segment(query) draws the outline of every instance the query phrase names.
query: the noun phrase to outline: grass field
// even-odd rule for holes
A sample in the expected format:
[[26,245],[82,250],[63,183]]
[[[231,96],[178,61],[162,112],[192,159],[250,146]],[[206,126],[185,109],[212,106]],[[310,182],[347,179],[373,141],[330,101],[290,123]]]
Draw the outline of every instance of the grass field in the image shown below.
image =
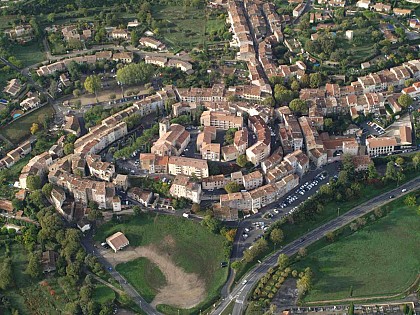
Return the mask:
[[101,284],[97,284],[99,285],[96,285],[92,295],[92,299],[97,302],[97,303],[102,304],[106,303],[115,299],[115,293],[113,290],[106,286]]
[[[190,220],[158,214],[154,215],[143,214],[138,216],[126,218],[124,222],[109,222],[101,226],[97,231],[95,236],[95,240],[102,241],[108,236],[118,231],[122,231],[128,238],[131,246],[141,246],[152,245],[156,247],[159,252],[170,254],[175,264],[180,267],[186,272],[196,274],[206,284],[207,299],[200,304],[197,308],[201,305],[207,305],[207,302],[214,299],[219,293],[219,289],[223,284],[227,276],[227,268],[220,268],[220,262],[226,259],[224,252],[224,239],[222,236],[213,234],[200,225]],[[187,314],[190,312],[185,312],[182,314]],[[170,238],[171,242],[166,241]]]
[[147,302],[151,302],[157,294],[159,288],[163,286],[166,282],[165,277],[156,265],[146,258],[142,257],[129,262],[117,265],[116,270],[122,274],[135,288],[140,294]]
[[[332,201],[326,204],[325,205],[323,211],[314,218],[314,220],[305,220],[292,224],[287,222],[280,227],[284,233],[284,239],[283,244],[286,244],[300,237],[310,231],[318,227],[347,212],[353,208],[379,195],[397,187],[395,183],[392,182],[385,185],[366,184],[362,184],[362,188],[359,197],[349,201]],[[236,280],[240,279],[250,268],[255,265],[255,261],[244,264],[237,271],[235,275]],[[420,171],[413,171],[405,175],[406,177],[404,183],[420,175]],[[258,259],[263,259],[264,257],[272,252],[272,247],[270,250],[262,254]]]
[[45,53],[43,51],[41,42],[35,41],[31,41],[30,43],[23,45],[15,44],[11,46],[10,50],[10,54],[14,56],[19,60],[22,61],[24,67],[26,67],[38,63],[45,61],[46,59]]
[[371,223],[353,234],[340,238],[335,242],[315,251],[302,260],[294,267],[301,268],[310,266],[314,273],[314,280],[313,287],[305,298],[304,302],[323,300],[331,300],[353,297],[362,297],[388,295],[401,293],[413,283],[420,270],[420,232],[418,228],[420,224],[420,216],[416,213],[417,207],[409,207],[403,204],[404,197],[387,204],[391,210],[387,215],[377,221]]
[[190,50],[195,47],[203,44],[206,40],[206,28],[217,30],[223,27],[222,23],[216,19],[206,18],[206,13],[205,9],[199,8],[188,8],[185,10],[183,6],[163,5],[155,5],[152,9],[152,16],[167,23],[169,25],[160,31],[164,39],[172,48],[179,49],[185,49]]
[[20,143],[22,140],[30,135],[30,128],[33,123],[38,123],[38,115],[42,113],[47,115],[51,117],[54,113],[52,106],[48,105],[34,111],[29,114],[22,117],[12,122],[8,125],[4,127],[0,128],[0,134],[5,137],[13,143],[16,144]]

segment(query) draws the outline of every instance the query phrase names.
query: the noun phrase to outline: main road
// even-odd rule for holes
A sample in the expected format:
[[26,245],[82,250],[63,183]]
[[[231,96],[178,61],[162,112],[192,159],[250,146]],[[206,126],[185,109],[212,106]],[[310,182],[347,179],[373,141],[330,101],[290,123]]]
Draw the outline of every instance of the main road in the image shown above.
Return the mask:
[[[290,256],[298,252],[299,249],[310,245],[324,237],[328,232],[332,232],[348,224],[358,218],[367,214],[376,208],[389,202],[394,197],[399,197],[416,190],[420,188],[420,176],[392,190],[374,198],[356,207],[342,215],[315,229],[285,246],[280,250],[269,256],[249,271],[233,289],[229,295],[216,308],[211,314],[221,314],[233,300],[235,303],[232,315],[241,315],[244,310],[247,298],[253,287],[262,276],[267,273],[268,269],[276,265],[278,256],[282,253]],[[403,194],[402,189],[407,189]]]

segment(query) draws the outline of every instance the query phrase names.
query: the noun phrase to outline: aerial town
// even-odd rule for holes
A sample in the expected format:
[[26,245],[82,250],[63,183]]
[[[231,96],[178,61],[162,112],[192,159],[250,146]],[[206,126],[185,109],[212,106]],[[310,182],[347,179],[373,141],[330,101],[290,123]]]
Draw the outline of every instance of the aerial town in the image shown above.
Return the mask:
[[85,315],[138,314],[285,315],[420,314],[420,0],[391,1],[387,0],[146,0],[118,1],[2,0],[0,10],[0,315],[77,314]]

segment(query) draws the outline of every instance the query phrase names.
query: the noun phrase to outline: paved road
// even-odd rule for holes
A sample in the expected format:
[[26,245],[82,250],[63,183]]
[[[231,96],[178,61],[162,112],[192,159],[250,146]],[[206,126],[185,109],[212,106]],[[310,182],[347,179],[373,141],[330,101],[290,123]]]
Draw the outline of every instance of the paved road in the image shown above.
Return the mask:
[[[398,196],[398,197],[420,188],[420,176],[388,192],[374,198],[321,226],[313,230],[302,237],[290,243],[286,246],[268,257],[260,264],[256,266],[242,278],[240,283],[234,288],[229,296],[223,300],[221,304],[211,313],[214,314],[221,314],[226,307],[234,300],[235,304],[232,315],[239,315],[243,312],[247,297],[258,280],[267,272],[269,268],[275,266],[279,254],[283,253],[290,256],[296,253],[300,248],[308,246],[324,237],[326,233],[334,231],[348,224],[357,218],[366,214],[372,211],[376,208],[390,201],[390,195]],[[405,193],[400,190],[407,189]]]

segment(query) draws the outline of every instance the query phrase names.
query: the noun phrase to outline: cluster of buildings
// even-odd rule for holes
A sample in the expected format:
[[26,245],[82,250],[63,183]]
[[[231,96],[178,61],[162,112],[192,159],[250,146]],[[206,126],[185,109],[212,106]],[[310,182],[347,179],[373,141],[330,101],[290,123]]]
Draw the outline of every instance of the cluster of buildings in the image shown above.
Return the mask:
[[[408,79],[420,80],[420,60],[411,60],[399,66],[366,75],[359,78],[348,86],[340,86],[337,84],[326,84],[326,86],[316,89],[302,89],[300,92],[300,99],[307,101],[312,109],[312,113],[318,113],[322,116],[334,114],[344,114],[349,113],[354,120],[361,114],[372,114],[378,116],[387,114],[384,106],[388,104],[395,114],[401,110],[400,106],[395,100],[395,94],[387,92],[389,87],[393,87],[397,90],[401,90]],[[412,92],[414,87],[407,90]]]
[[36,71],[39,76],[42,76],[54,74],[56,72],[65,71],[67,67],[71,62],[75,62],[79,64],[94,64],[97,62],[102,60],[119,62],[124,63],[131,63],[133,60],[133,52],[121,52],[103,51],[99,51],[92,55],[81,56],[70,58],[47,65],[42,66]]
[[[122,110],[103,120],[100,124],[89,129],[88,133],[78,138],[74,144],[74,153],[64,157],[64,137],[60,138],[49,150],[32,158],[22,170],[19,178],[20,188],[28,189],[28,177],[33,176],[39,176],[42,181],[47,180],[54,185],[51,197],[51,201],[58,211],[69,220],[82,218],[86,213],[86,208],[91,200],[96,202],[100,208],[121,211],[121,201],[116,192],[116,188],[126,190],[128,186],[128,179],[126,175],[117,174],[112,163],[102,161],[98,153],[112,143],[125,136],[128,132],[125,118],[134,114],[146,115],[157,110],[163,110],[165,100],[176,97],[172,89],[168,88],[133,104],[134,105]],[[68,117],[65,123],[73,133],[80,134],[80,126]],[[22,148],[15,149],[22,156],[30,151],[30,144]],[[11,156],[17,155],[11,151]]]
[[179,68],[181,71],[186,72],[191,72],[192,70],[192,64],[189,62],[173,58],[170,58],[158,56],[152,56],[146,55],[144,60],[146,64],[151,64],[155,65],[159,67],[164,67]]

